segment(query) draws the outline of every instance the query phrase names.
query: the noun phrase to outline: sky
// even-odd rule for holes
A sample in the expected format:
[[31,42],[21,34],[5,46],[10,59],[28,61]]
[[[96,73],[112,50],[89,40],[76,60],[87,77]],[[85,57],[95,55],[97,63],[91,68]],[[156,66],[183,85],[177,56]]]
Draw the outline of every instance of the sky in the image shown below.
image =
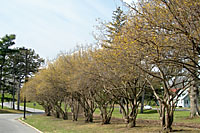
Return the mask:
[[[121,0],[0,0],[1,5],[0,12],[0,38],[8,34],[16,34],[15,47],[23,47],[34,49],[42,58],[47,59],[55,59],[60,52],[66,52],[74,49],[78,45],[83,44],[93,43],[94,41],[92,34],[96,30],[95,27],[98,23],[96,20],[99,18],[103,21],[110,21],[112,18],[112,13],[118,6],[122,6]],[[133,0],[124,0],[127,2],[131,2]]]

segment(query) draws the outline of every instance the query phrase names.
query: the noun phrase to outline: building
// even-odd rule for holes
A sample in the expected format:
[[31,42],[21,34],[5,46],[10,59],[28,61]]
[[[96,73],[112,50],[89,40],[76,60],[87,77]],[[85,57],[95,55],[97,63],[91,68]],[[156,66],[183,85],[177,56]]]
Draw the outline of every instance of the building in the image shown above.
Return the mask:
[[[179,96],[177,104],[177,107],[188,107],[189,109],[190,105],[190,100],[189,96],[188,89],[184,91],[185,92],[180,91],[179,94],[182,92],[183,93]],[[179,89],[172,89],[173,92],[175,92]]]

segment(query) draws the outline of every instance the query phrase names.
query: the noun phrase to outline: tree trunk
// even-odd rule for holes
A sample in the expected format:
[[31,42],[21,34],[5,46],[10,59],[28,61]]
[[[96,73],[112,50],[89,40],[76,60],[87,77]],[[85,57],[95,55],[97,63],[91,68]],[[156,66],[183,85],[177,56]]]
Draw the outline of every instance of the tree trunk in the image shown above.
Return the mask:
[[78,117],[80,106],[78,102],[76,103],[77,105],[76,104],[75,117],[76,122],[78,119]]
[[102,124],[110,124],[111,117],[109,117],[105,116],[102,120]]
[[[165,106],[162,104],[160,104],[160,114],[161,126],[164,131],[165,128]],[[161,102],[160,101],[160,103],[161,103]]]
[[2,90],[2,94],[1,100],[2,104],[2,108],[3,110],[4,97],[4,87],[3,90],[2,87],[2,78],[3,66],[5,61],[5,57],[3,55],[3,62],[0,68],[0,90],[1,88]]
[[67,103],[65,99],[64,104],[64,111],[66,120],[68,120],[68,116]]
[[100,108],[102,120],[102,124],[110,124],[110,122],[114,108],[114,103],[110,104],[110,106],[108,110],[106,109],[109,107],[105,106]]
[[73,121],[77,121],[78,119],[79,107],[79,103],[76,101],[71,104],[73,104],[71,109],[72,115],[72,119]]
[[[200,116],[200,113],[198,104],[199,100],[198,98],[199,94],[198,83],[199,79],[195,77],[199,77],[198,74],[198,66],[193,62],[192,62],[195,67],[194,78],[193,84],[192,85],[190,89],[189,89],[190,105],[190,117],[193,118],[196,116]],[[198,63],[199,61],[199,55],[195,52],[196,50],[195,46],[194,48],[193,46],[193,57],[194,61]]]
[[61,105],[57,107],[57,109],[60,113],[62,117],[63,120],[67,120],[68,119],[68,115],[67,112],[63,111],[61,107]]
[[60,114],[58,110],[55,110],[54,115],[56,118],[60,118]]
[[13,89],[13,95],[12,93],[13,99],[12,100],[13,104],[12,102],[13,107],[12,107],[14,111],[15,109],[15,96],[14,87]]
[[129,107],[129,106],[128,102],[124,102],[123,104],[120,104],[121,109],[123,117],[124,120],[126,125],[129,126],[130,121],[129,114],[129,110],[130,112]]
[[134,118],[130,118],[129,120],[129,124],[128,124],[130,129],[131,128],[132,128],[136,126],[136,118],[132,117]]
[[90,100],[87,101],[86,99],[83,104],[82,105],[82,106],[84,110],[85,122],[93,122],[93,114],[96,108],[95,105],[94,101]]
[[62,115],[61,113],[63,120],[68,120],[68,116],[67,112],[62,112]]
[[18,94],[17,103],[17,110],[20,110],[20,95],[21,83],[21,78],[19,81],[18,91],[17,96]]
[[2,96],[1,100],[2,104],[2,110],[4,106],[3,107],[4,101],[4,88],[2,91]]
[[106,108],[104,107],[103,107],[99,110],[101,111],[102,123],[103,124],[110,124],[110,121],[108,120]]
[[102,124],[110,124],[111,116],[109,116],[107,111],[106,107],[102,107],[101,110]]
[[12,92],[13,100],[12,98],[13,105],[12,103],[13,107],[13,110],[15,110],[15,86],[16,88],[15,81],[16,79],[14,77],[14,83]]
[[60,118],[60,112],[58,107],[55,102],[53,105],[52,103],[52,108],[53,116],[56,118]]
[[140,113],[143,113],[144,103],[145,91],[146,90],[143,90],[142,95],[141,105],[141,109]]
[[198,98],[199,92],[198,88],[194,85],[190,88],[189,92],[190,100],[190,117],[192,118],[196,116],[199,116],[200,114],[198,102]]
[[86,114],[85,112],[85,122],[93,122],[93,112],[92,114],[89,110]]
[[173,116],[173,109],[171,108],[166,108],[166,112],[165,121],[165,126],[164,131],[167,132],[171,132],[172,130]]
[[165,132],[170,132],[172,131],[172,127],[174,115],[174,110],[172,106],[167,104],[168,105],[160,104],[161,108],[160,106],[160,110],[159,114],[160,112],[160,116],[162,131]]
[[48,105],[48,107],[44,107],[46,116],[51,116],[51,109]]

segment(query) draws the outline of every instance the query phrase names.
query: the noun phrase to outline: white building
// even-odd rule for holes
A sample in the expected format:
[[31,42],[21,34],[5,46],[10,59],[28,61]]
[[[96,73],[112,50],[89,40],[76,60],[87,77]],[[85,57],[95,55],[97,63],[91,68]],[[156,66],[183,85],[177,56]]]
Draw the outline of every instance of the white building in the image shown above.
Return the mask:
[[190,107],[190,100],[188,90],[185,90],[178,99],[177,106],[178,107]]

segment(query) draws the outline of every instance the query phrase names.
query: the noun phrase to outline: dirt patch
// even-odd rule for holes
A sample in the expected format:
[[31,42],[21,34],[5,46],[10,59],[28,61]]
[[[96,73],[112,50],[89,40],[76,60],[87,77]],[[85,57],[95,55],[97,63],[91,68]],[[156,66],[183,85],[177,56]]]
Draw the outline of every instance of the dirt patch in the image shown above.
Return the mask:
[[191,128],[195,128],[200,129],[200,124],[198,123],[173,123],[174,126],[187,127]]

